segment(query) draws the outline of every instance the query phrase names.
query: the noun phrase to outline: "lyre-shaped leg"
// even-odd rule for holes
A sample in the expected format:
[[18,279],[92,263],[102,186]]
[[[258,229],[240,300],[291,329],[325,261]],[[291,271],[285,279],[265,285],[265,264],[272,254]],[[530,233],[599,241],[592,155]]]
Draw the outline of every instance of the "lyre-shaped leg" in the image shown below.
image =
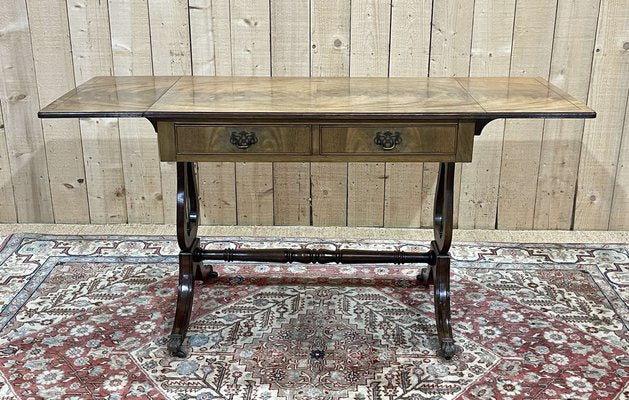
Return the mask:
[[190,251],[197,237],[197,231],[199,219],[198,206],[198,199],[196,177],[195,167],[194,163],[188,162],[177,162],[177,208],[176,212],[177,222],[177,237],[179,246],[182,251]]
[[432,249],[435,254],[435,264],[432,268],[432,277],[434,281],[434,291],[435,315],[440,348],[445,358],[450,360],[455,352],[455,347],[452,333],[450,303],[450,264],[451,258],[449,252],[452,238],[453,218],[453,192],[455,163],[441,163],[440,165],[435,196],[434,213],[434,229],[435,239],[432,243]]
[[177,302],[173,327],[168,344],[168,349],[171,354],[178,357],[185,357],[186,354],[182,347],[189,325],[193,302],[196,271],[199,267],[198,263],[194,261],[192,253],[188,252],[181,252],[179,256],[179,277]]
[[451,359],[455,353],[455,348],[451,324],[450,295],[450,259],[449,255],[437,255],[436,263],[434,267],[435,274],[434,281],[434,295],[435,317],[440,348],[445,359]]
[[189,162],[177,162],[177,238],[180,249],[179,260],[179,272],[178,295],[173,326],[168,345],[169,353],[179,357],[186,357],[182,346],[188,329],[193,303],[195,280],[204,280],[218,276],[209,265],[204,267],[201,261],[195,261],[195,254],[199,248],[199,241],[197,234],[199,220],[195,165]]

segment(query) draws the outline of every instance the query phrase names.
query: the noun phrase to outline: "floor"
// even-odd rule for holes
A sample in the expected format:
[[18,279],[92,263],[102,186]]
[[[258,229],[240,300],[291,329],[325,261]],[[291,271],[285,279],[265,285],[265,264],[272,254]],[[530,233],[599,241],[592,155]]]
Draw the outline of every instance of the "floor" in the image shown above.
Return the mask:
[[[452,280],[454,332],[459,354],[447,362],[439,357],[433,311],[433,291],[416,283],[417,266],[338,265],[328,264],[305,267],[297,264],[215,263],[220,278],[210,284],[196,284],[193,318],[186,344],[187,358],[172,358],[165,350],[171,326],[176,293],[178,249],[173,226],[140,226],[0,225],[3,242],[0,257],[0,399],[27,398],[229,398],[235,400],[273,399],[416,398],[592,398],[607,400],[629,397],[628,309],[626,286],[629,249],[627,233],[456,231]],[[203,227],[204,245],[213,248],[330,246],[331,241],[356,249],[424,251],[432,234],[430,230],[384,229],[265,227]],[[343,241],[344,237],[372,239]],[[6,238],[7,232],[23,232]]]
[[[324,227],[235,226],[201,226],[199,230],[199,236],[241,236],[264,237],[305,237],[347,239],[430,240],[433,236],[432,230],[426,229],[391,228]],[[477,230],[454,230],[454,242],[517,242],[560,243],[629,243],[629,231],[531,231]],[[138,224],[118,225],[27,224],[0,224],[0,234],[25,233],[59,234],[76,235],[106,235],[110,234],[129,235],[175,235],[176,230],[174,225],[142,225]]]

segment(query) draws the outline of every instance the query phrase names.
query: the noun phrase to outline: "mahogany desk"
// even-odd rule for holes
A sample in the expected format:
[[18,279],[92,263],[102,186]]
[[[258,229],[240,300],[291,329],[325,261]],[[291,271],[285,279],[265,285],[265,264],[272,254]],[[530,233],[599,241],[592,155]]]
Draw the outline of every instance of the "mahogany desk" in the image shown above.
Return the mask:
[[[579,101],[540,78],[309,78],[177,77],[97,77],[69,92],[39,112],[41,118],[145,117],[152,123],[157,133],[161,160],[177,162],[177,236],[180,249],[178,296],[174,324],[168,348],[175,355],[184,357],[183,344],[190,320],[195,281],[218,277],[210,265],[204,266],[203,260],[326,263],[427,263],[417,278],[426,285],[433,284],[436,322],[441,351],[447,360],[454,355],[455,349],[450,320],[450,246],[452,237],[453,189],[455,162],[471,162],[474,138],[489,121],[499,118],[594,118],[595,112]],[[351,250],[307,250],[273,249],[203,250],[196,233],[199,220],[195,162],[225,161],[424,162],[440,162],[434,209],[434,239],[430,251],[422,253]]]

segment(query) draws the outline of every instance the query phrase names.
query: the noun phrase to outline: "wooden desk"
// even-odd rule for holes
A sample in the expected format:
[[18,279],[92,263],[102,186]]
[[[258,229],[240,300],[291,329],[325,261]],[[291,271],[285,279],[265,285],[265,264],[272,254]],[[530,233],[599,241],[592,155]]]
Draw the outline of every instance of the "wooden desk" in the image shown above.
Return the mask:
[[[210,265],[203,265],[204,260],[321,263],[427,263],[417,278],[426,285],[433,284],[436,322],[441,351],[447,360],[454,355],[455,349],[450,320],[450,246],[452,238],[453,188],[455,162],[471,162],[474,138],[490,120],[501,118],[593,118],[596,114],[584,104],[540,78],[266,78],[222,77],[97,77],[69,92],[39,112],[41,118],[145,117],[152,123],[157,133],[161,160],[177,162],[177,235],[180,248],[178,297],[174,324],[168,348],[175,355],[184,357],[183,344],[190,320],[195,280],[205,281],[218,277]],[[195,163],[205,161],[322,161],[326,162],[383,161],[440,162],[434,210],[434,239],[430,251],[423,253],[338,250],[245,249],[205,250],[200,247],[197,231],[199,222],[196,169]]]

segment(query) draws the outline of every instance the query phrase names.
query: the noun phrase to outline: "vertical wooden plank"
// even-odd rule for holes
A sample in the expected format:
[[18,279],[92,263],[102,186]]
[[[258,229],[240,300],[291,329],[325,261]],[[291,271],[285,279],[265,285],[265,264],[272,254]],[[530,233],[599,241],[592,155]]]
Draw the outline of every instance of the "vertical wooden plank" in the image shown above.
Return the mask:
[[223,76],[228,76],[232,74],[231,52],[231,35],[230,2],[222,0],[189,0],[192,61],[193,70],[195,75],[208,76],[216,75]]
[[385,168],[386,177],[385,186],[384,215],[384,227],[420,227],[421,223],[422,185],[422,164],[418,163],[386,163]]
[[[82,145],[78,119],[46,119],[42,122],[54,215],[56,223],[89,223],[90,218],[89,213]],[[37,84],[40,104],[46,105],[73,88],[75,84],[66,4],[66,0],[54,0],[47,2],[27,0],[27,6]]]
[[206,162],[198,164],[199,174],[199,190],[201,217],[201,222],[207,225],[237,225],[236,200],[235,164],[224,162],[214,163]]
[[310,225],[310,167],[309,163],[273,163],[274,221],[274,225]]
[[[387,76],[389,67],[390,12],[391,12],[390,0],[356,0],[351,2],[351,17],[350,76]],[[385,174],[384,163],[348,163],[348,226],[383,226],[384,210],[384,182]]]
[[124,178],[123,175],[119,133],[117,119],[81,119],[80,123],[86,174],[91,223],[102,224],[127,222]]
[[156,135],[150,123],[146,120],[128,119],[120,119],[122,164],[124,169],[128,217],[129,223],[164,223],[164,214],[163,197],[161,183],[160,160],[156,142]]
[[[544,121],[540,120],[525,121],[519,120],[507,120],[505,127],[499,189],[497,225],[501,229],[532,229],[536,196],[538,174]],[[557,3],[544,0],[517,2],[513,39],[510,76],[548,77],[549,73]]]
[[[215,52],[214,48],[215,44],[214,29],[214,10],[212,0],[189,0],[190,39],[191,43],[192,63],[192,68],[195,75],[206,76],[211,76],[216,75],[215,58]],[[223,2],[228,5],[230,2]]]
[[[310,0],[273,0],[271,4],[271,70],[273,76],[310,76]],[[274,224],[279,225],[310,225],[310,163],[273,163],[274,209]]]
[[[164,216],[159,155],[153,127],[145,119],[119,119],[122,162],[125,182],[128,219],[130,223],[164,223]],[[136,75],[153,75],[147,0],[109,0],[109,7],[114,73],[121,76]]]
[[[571,229],[573,209],[580,150],[584,124],[584,120],[550,119],[545,121],[542,143],[535,206],[534,229]],[[599,2],[588,0],[558,1],[550,76],[550,81],[582,101],[587,101],[594,43],[598,18]]]
[[[349,76],[350,20],[350,2],[343,0],[311,0],[311,72],[312,76]],[[312,224],[325,226],[334,225],[345,225],[347,221],[347,163],[311,163],[311,172]]]
[[311,72],[312,76],[349,76],[350,48],[350,17],[351,13],[350,2],[343,0],[311,0]]
[[26,6],[23,1],[5,1],[0,4],[0,76],[0,101],[2,109],[7,146],[13,180],[15,204],[17,208],[17,217],[19,222],[54,222],[42,127],[37,117],[39,106]]
[[[433,2],[432,31],[430,54],[430,76],[468,76],[470,64],[470,52],[472,37],[472,25],[474,18],[474,2],[466,1],[445,0]],[[423,163],[423,169],[422,188],[421,225],[427,227],[431,227],[433,223],[433,207],[438,167],[438,163]],[[461,167],[459,164],[455,171],[454,225],[458,226],[459,202],[461,190]]]
[[609,230],[629,230],[629,93],[627,103],[625,114],[624,130],[620,147],[617,165],[617,170],[615,180],[609,224]]
[[[389,66],[389,76],[419,77],[428,75],[432,1],[424,0],[393,0],[391,6],[391,39]],[[386,174],[384,208],[384,226],[409,227],[419,227],[421,223],[421,202],[423,169],[421,164],[413,163],[385,163]]]
[[[229,2],[218,0],[190,0],[190,22],[193,70],[195,75],[231,75],[231,27]],[[198,163],[201,223],[211,225],[236,225],[236,199],[235,164],[230,162],[221,163]]]
[[[86,174],[91,223],[118,223],[127,221],[124,180],[122,166],[118,121],[114,119],[82,119],[80,123]],[[68,2],[68,13],[76,81],[77,85],[83,83],[95,75],[112,75],[112,52],[110,36],[108,8],[106,2],[73,0]]]
[[6,144],[6,138],[4,126],[4,121],[1,106],[0,109],[0,222],[13,223],[17,222],[16,207],[14,197],[13,185],[8,152]]
[[273,196],[272,163],[252,162],[254,163],[236,163],[236,191],[237,213],[237,221],[239,225],[273,225]]
[[234,75],[243,76],[269,76],[271,71],[270,60],[270,41],[269,0],[230,0],[231,9],[232,53],[232,70]]
[[156,76],[171,75],[190,75],[192,66],[190,47],[188,4],[188,0],[149,0],[149,10],[150,30],[152,49],[153,70]]
[[310,0],[272,0],[271,5],[271,68],[273,76],[309,76],[310,72]]
[[[504,120],[499,120],[490,123],[483,131],[482,136],[475,138],[473,162],[462,164],[461,191],[459,209],[459,228],[468,229],[474,228],[493,229],[496,223],[497,204],[504,126]],[[504,0],[497,2],[486,0],[477,0],[475,6],[470,71],[470,76],[504,76],[509,73],[515,4],[515,0]]]
[[389,64],[390,12],[390,0],[353,0],[351,4],[351,37],[350,76],[387,76]]
[[[231,21],[230,1],[218,0],[212,0],[212,29],[214,41],[214,54],[215,74],[218,76],[229,76],[233,74],[232,61],[232,52]],[[234,163],[230,163],[234,169],[235,169]]]
[[153,74],[151,44],[149,24],[148,4],[147,0],[108,0],[109,10],[114,74],[124,76],[144,76]]
[[[189,21],[187,0],[149,0],[149,17],[153,68],[154,74],[158,76],[171,75],[192,75],[192,63],[190,49]],[[164,222],[169,223],[174,223],[176,219],[175,215],[176,207],[176,172],[175,163],[160,163],[164,216]]]
[[599,114],[595,120],[587,120],[585,124],[578,176],[574,223],[574,229],[587,230],[608,229],[612,204],[611,194],[613,190],[624,122],[629,84],[629,64],[627,60],[627,26],[629,19],[629,9],[624,0],[603,0],[600,9],[588,103]]
[[422,170],[421,192],[420,223],[420,227],[429,228],[433,226],[434,202],[437,178],[439,167],[439,163],[423,163]]
[[[231,0],[232,64],[233,75],[248,76],[270,76],[271,66],[270,22],[269,18],[270,12],[268,0]],[[239,224],[250,225],[273,224],[273,168],[271,163],[236,163],[236,183],[237,219]]]
[[319,226],[343,226],[347,224],[347,193],[348,163],[311,163],[311,170],[312,213],[312,224]]
[[432,0],[391,0],[391,26],[389,76],[394,77],[423,77],[428,75],[430,47]]
[[384,181],[384,163],[357,163],[353,162],[348,164],[348,211],[347,220],[348,226],[371,226],[376,227],[383,226],[384,205],[383,203]]
[[453,0],[435,1],[432,20],[432,32],[430,54],[430,76],[454,76],[461,77],[468,76],[470,63],[470,46],[472,38],[472,24],[474,20],[474,2]]

